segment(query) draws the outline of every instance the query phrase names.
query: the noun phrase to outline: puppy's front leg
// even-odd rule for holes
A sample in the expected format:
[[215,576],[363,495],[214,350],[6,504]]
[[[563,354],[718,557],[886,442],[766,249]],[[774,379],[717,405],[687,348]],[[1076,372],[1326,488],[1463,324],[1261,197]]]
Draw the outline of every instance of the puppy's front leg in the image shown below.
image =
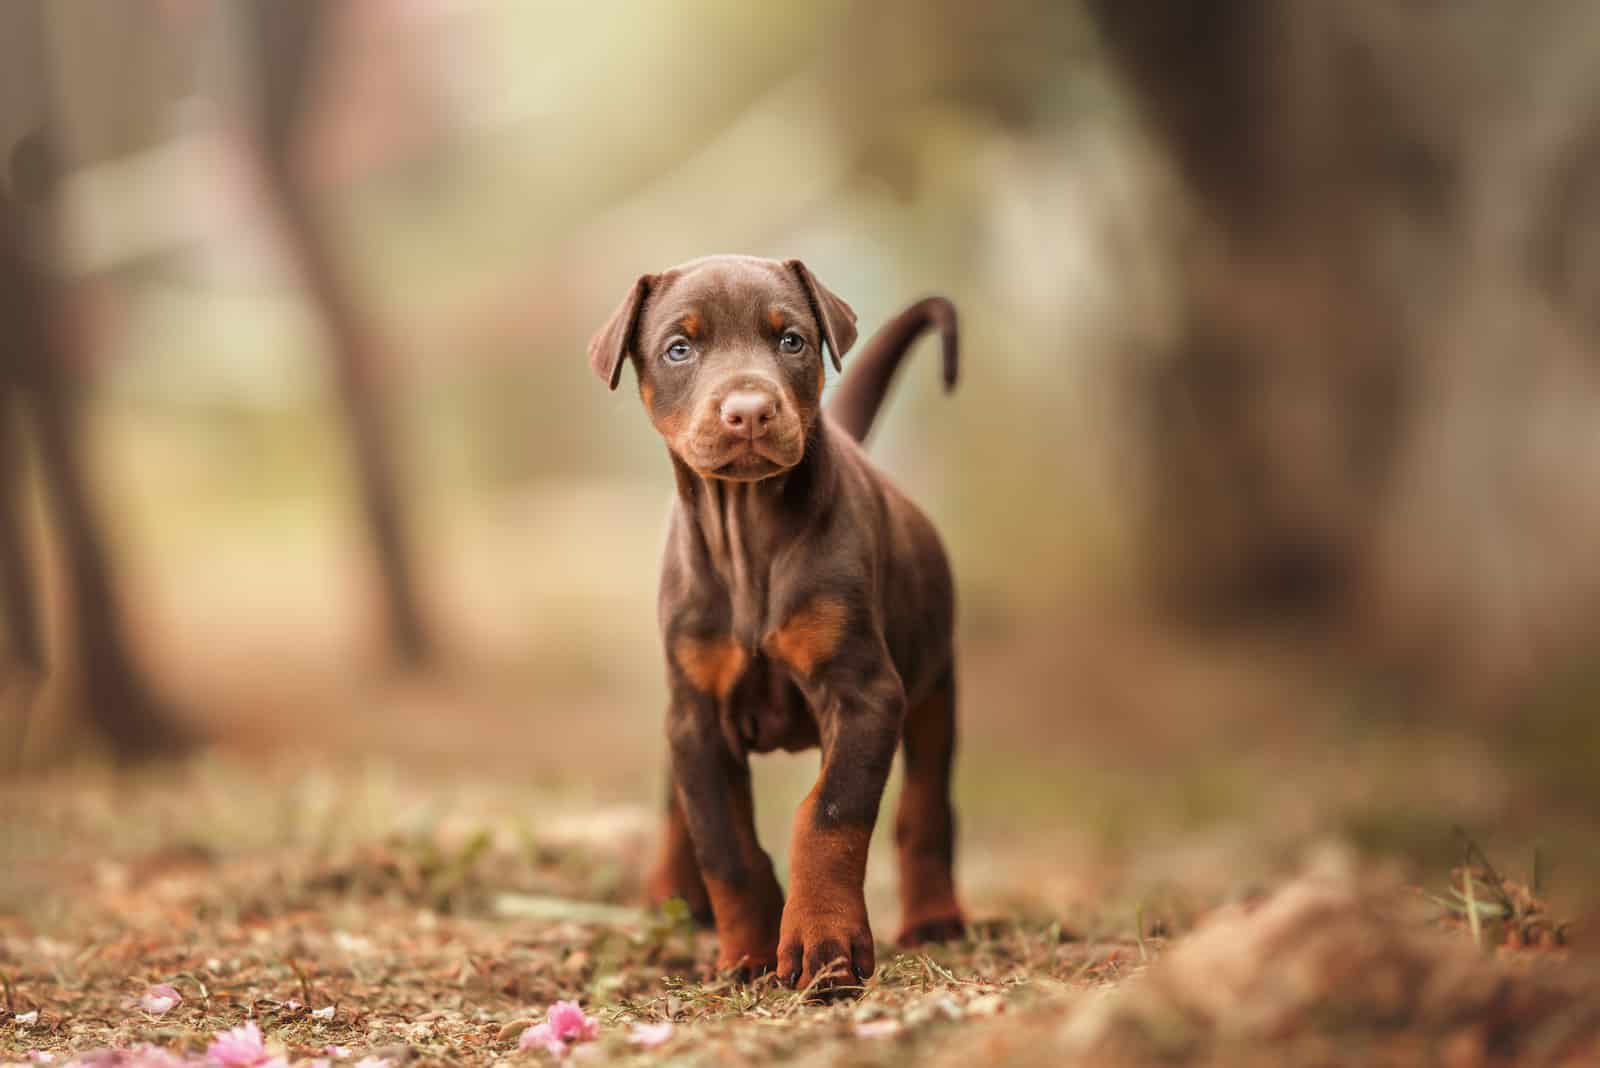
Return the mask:
[[818,989],[866,979],[875,970],[875,950],[863,893],[868,844],[899,740],[905,706],[903,687],[885,651],[877,664],[867,671],[824,671],[805,689],[819,717],[823,761],[818,781],[796,813],[792,838],[790,898],[784,910],[778,954],[779,975],[792,985],[804,989],[831,967],[842,966],[846,974],[823,980]]
[[761,848],[756,835],[748,760],[731,752],[719,728],[715,701],[686,691],[675,695],[668,717],[674,785],[710,900],[719,943],[718,967],[722,970],[735,969],[745,978],[773,969],[784,900],[769,857]]

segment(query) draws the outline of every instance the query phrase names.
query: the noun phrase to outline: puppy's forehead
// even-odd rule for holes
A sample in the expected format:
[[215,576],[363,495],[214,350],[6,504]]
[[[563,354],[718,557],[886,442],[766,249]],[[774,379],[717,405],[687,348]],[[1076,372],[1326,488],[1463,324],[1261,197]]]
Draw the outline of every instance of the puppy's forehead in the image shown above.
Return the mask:
[[798,281],[785,265],[777,261],[745,256],[714,256],[688,262],[661,273],[650,306],[650,318],[656,322],[692,311],[718,317],[743,318],[753,311],[762,314],[774,307],[799,314],[809,307],[806,296]]

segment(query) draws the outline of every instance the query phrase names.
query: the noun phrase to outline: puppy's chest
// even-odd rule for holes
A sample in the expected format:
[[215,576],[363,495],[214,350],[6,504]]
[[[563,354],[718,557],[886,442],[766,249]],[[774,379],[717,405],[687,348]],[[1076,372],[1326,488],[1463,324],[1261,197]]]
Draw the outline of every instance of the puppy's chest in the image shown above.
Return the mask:
[[815,719],[793,679],[794,666],[783,658],[783,629],[766,605],[745,600],[741,611],[738,599],[727,598],[710,607],[711,633],[698,635],[683,631],[671,643],[669,653],[686,684],[716,702],[721,729],[735,749],[748,752],[803,749],[817,744],[818,732]]
[[815,746],[819,737],[817,723],[801,693],[791,680],[786,668],[763,653],[757,652],[718,711],[724,733],[738,750],[761,753],[779,750],[795,751]]

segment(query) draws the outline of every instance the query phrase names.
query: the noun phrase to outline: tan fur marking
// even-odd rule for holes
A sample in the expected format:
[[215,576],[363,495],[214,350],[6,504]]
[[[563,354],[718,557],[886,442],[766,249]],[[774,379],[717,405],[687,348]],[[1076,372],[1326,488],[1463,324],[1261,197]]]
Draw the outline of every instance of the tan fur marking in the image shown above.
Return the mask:
[[747,657],[745,650],[730,638],[699,639],[685,636],[678,638],[674,646],[674,658],[691,685],[701,692],[725,699],[746,667]]
[[683,333],[690,339],[697,339],[701,331],[703,324],[699,314],[690,312],[681,319],[680,324]]
[[839,598],[823,596],[815,599],[791,617],[769,637],[767,644],[771,653],[804,675],[809,675],[816,667],[830,659],[838,649],[849,615],[848,605]]
[[655,391],[652,385],[647,382],[640,385],[641,395],[644,405],[649,412],[653,412]]
[[783,313],[777,309],[770,309],[767,314],[767,321],[772,330],[777,333],[782,331],[786,323],[786,319]]

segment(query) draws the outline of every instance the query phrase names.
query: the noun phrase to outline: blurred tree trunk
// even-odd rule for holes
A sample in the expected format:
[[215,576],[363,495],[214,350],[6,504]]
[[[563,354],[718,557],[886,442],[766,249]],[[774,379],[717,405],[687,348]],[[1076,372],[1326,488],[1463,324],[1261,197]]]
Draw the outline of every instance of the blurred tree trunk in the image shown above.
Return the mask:
[[1152,488],[1152,530],[1163,588],[1175,604],[1206,618],[1298,618],[1351,627],[1385,656],[1441,667],[1473,687],[1517,687],[1541,663],[1590,637],[1600,601],[1600,484],[1600,365],[1594,360],[1600,282],[1600,62],[1600,6],[1567,0],[1514,5],[1401,3],[1394,0],[1292,5],[1269,0],[1089,0],[1113,59],[1195,203],[1198,227],[1177,247],[1185,280],[1183,340],[1138,387]]
[[[4,372],[0,374],[0,627],[0,694],[14,681],[30,681],[42,676],[45,662],[43,636],[25,518],[22,443],[17,392],[9,383],[12,361],[9,353],[3,360]],[[0,327],[12,316],[0,310]]]
[[22,250],[9,201],[0,196],[0,584],[5,632],[0,637],[0,686],[14,677],[42,675],[45,661],[43,636],[25,517],[23,447],[21,436],[21,388],[24,383],[22,348],[27,338],[17,329],[26,321],[20,303],[27,296],[19,255]]
[[81,705],[88,720],[120,760],[133,760],[176,751],[187,738],[147,683],[132,654],[124,630],[125,616],[91,496],[82,453],[83,433],[78,404],[67,369],[70,362],[59,341],[63,331],[51,321],[53,296],[47,281],[34,269],[19,213],[10,200],[0,196],[0,381],[5,387],[0,418],[0,504],[5,510],[0,560],[3,566],[9,635],[25,668],[36,674],[44,668],[43,628],[26,545],[14,422],[25,400],[35,433],[43,479],[58,534],[69,603],[74,648],[81,667]]
[[[85,436],[75,369],[86,365],[85,353],[71,350],[85,335],[62,301],[62,288],[51,275],[63,228],[56,195],[67,161],[128,146],[149,129],[153,88],[170,74],[155,51],[130,39],[150,11],[131,3],[112,10],[17,0],[0,12],[0,64],[6,92],[0,99],[0,150],[5,153],[10,190],[0,194],[0,396],[0,537],[0,555],[8,641],[26,676],[23,701],[47,665],[46,630],[23,498],[22,427],[30,428],[66,591],[70,654],[56,659],[74,669],[73,703],[117,758],[125,761],[175,753],[190,739],[149,684],[128,641],[125,610],[84,455]],[[72,51],[84,39],[105,41],[105,48],[86,67],[124,91],[105,95],[111,104],[97,111],[64,89],[74,82],[60,76],[56,61],[85,59]],[[63,32],[81,26],[93,27],[89,34]]]
[[329,229],[320,218],[300,172],[297,154],[303,133],[313,117],[309,109],[320,42],[333,7],[317,0],[249,0],[246,9],[256,77],[256,101],[263,158],[291,252],[331,336],[330,355],[350,432],[365,516],[381,583],[390,650],[402,666],[419,666],[431,658],[432,643],[417,590],[395,431],[389,420],[382,371],[385,347],[379,331],[341,267]]

